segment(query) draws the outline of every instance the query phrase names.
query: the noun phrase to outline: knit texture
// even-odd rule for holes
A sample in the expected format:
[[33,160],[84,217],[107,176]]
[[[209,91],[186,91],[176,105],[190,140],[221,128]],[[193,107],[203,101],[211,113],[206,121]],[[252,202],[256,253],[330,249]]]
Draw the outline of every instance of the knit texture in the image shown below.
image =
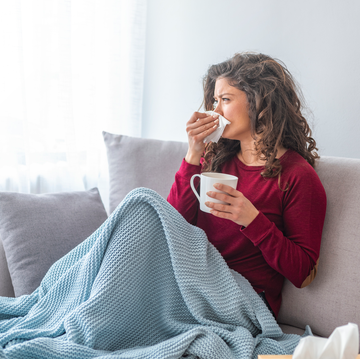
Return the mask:
[[202,358],[206,359],[257,358],[257,354],[291,354],[299,340],[300,336],[283,334],[267,307],[245,279],[240,276],[236,280],[218,251],[209,243],[205,234],[202,230],[187,223],[180,214],[157,193],[149,189],[139,188],[130,193],[101,227],[88,238],[51,267],[39,286],[32,294],[14,298],[0,297],[0,358],[22,359],[27,358],[80,358]]

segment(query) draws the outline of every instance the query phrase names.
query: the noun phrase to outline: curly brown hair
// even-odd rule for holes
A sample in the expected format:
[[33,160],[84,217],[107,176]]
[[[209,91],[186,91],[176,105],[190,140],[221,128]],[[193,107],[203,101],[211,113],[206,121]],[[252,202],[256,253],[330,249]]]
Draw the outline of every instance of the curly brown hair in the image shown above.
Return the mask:
[[[307,121],[301,113],[303,98],[302,94],[291,74],[283,63],[266,55],[246,52],[236,54],[227,61],[211,66],[204,78],[203,84],[204,90],[204,104],[205,110],[212,110],[214,102],[214,92],[216,80],[220,78],[226,78],[230,85],[246,93],[249,109],[249,114],[251,125],[251,130],[255,143],[255,147],[259,158],[265,161],[265,170],[260,174],[264,177],[273,177],[280,176],[282,168],[280,162],[276,157],[277,149],[281,145],[287,149],[291,149],[299,153],[313,168],[315,164],[315,159],[319,158],[315,141],[311,136],[311,130]],[[218,143],[211,143],[206,146],[203,163],[203,171],[221,172],[221,165],[238,153],[242,147],[240,141],[221,138]]]

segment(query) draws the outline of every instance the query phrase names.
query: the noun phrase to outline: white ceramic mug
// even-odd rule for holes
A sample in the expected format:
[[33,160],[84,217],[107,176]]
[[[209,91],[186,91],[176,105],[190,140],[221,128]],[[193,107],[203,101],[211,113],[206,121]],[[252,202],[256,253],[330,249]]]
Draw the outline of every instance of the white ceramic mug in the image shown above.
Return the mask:
[[[213,191],[222,193],[226,193],[225,192],[217,190],[214,186],[215,183],[221,183],[232,187],[236,190],[238,180],[239,179],[235,176],[227,174],[212,172],[205,172],[200,175],[198,174],[193,175],[190,180],[190,185],[193,191],[198,199],[200,203],[200,209],[205,212],[210,213],[211,208],[207,207],[204,203],[208,201],[216,203],[226,203],[219,200],[210,197],[205,194],[209,191]],[[199,176],[200,180],[200,197],[194,186],[194,178]]]

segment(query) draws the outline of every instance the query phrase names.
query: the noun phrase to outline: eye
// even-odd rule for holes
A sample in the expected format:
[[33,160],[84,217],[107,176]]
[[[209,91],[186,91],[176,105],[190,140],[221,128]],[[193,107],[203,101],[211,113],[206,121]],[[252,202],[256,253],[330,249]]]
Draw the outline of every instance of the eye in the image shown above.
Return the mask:
[[224,102],[231,100],[227,98],[222,98],[222,101],[226,101]]

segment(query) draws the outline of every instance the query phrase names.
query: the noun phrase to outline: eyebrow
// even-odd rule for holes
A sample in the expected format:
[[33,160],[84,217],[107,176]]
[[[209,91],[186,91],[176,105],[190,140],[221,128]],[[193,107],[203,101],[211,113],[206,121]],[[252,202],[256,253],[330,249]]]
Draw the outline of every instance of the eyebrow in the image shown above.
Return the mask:
[[[224,94],[220,94],[220,95],[216,97],[222,97],[226,95],[235,95],[231,93],[222,93]],[[214,97],[215,99],[215,94]]]

